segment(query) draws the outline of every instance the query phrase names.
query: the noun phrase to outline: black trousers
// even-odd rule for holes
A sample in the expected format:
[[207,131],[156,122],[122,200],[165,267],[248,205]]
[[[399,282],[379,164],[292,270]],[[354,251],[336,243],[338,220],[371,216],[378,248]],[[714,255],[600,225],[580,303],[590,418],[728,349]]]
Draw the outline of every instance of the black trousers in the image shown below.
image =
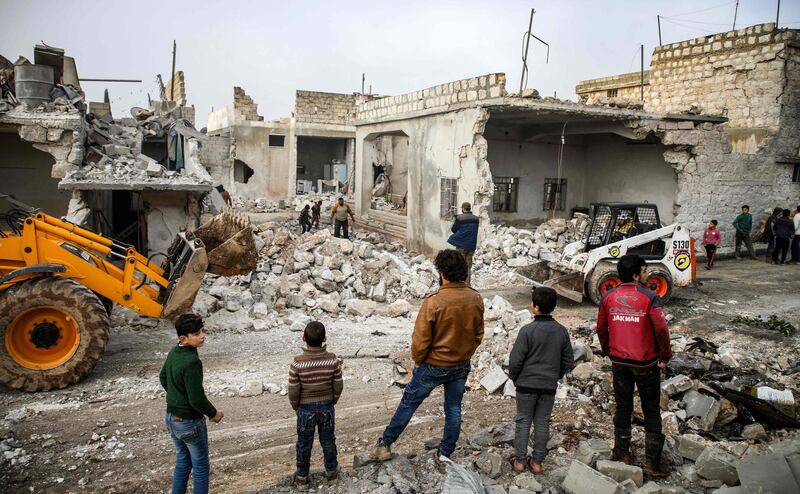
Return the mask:
[[634,395],[634,386],[638,389],[645,421],[645,430],[649,433],[661,434],[662,430],[660,403],[660,388],[661,374],[660,369],[656,366],[645,368],[639,368],[613,364],[612,368],[616,410],[614,418],[614,426],[617,431],[626,431],[631,429]]
[[709,266],[713,266],[714,262],[714,256],[717,249],[717,246],[713,244],[706,244],[705,247],[706,252],[707,256],[707,265]]
[[340,230],[343,230],[343,234],[345,239],[349,239],[349,226],[347,220],[342,221],[338,220],[335,220],[334,233],[334,237],[340,238]]
[[[780,262],[783,263],[786,261],[789,250],[790,244],[790,238],[776,238],[776,245],[774,250],[772,254],[772,260],[776,263]],[[778,260],[780,255],[780,261]]]

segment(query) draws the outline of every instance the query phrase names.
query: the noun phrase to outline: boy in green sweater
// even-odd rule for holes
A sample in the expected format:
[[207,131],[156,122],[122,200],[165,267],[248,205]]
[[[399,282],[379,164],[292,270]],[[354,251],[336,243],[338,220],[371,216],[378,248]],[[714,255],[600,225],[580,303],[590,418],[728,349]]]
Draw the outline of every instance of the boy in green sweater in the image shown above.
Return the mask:
[[179,343],[170,350],[159,375],[160,382],[166,391],[167,410],[166,415],[166,424],[176,449],[176,464],[173,475],[172,494],[182,494],[186,492],[190,471],[193,476],[194,494],[207,494],[209,489],[209,467],[207,430],[204,415],[216,423],[220,422],[224,415],[213,406],[207,398],[202,385],[203,369],[197,351],[205,342],[204,324],[202,318],[194,314],[183,314],[176,320],[175,325]]

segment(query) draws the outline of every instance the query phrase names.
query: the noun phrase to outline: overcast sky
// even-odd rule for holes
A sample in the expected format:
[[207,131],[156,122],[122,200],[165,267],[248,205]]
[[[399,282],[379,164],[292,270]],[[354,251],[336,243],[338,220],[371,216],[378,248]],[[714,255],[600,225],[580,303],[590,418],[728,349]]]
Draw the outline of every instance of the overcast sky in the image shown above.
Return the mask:
[[[506,72],[508,92],[518,91],[521,66],[521,46],[532,6],[535,10],[533,33],[550,44],[550,64],[545,64],[546,48],[534,40],[529,55],[530,78],[528,84],[546,95],[575,99],[574,85],[581,80],[639,69],[639,44],[644,44],[646,66],[658,41],[656,14],[662,15],[662,39],[664,44],[731,29],[736,1],[694,0],[425,1],[286,1],[126,0],[86,1],[0,0],[0,53],[13,62],[21,54],[33,60],[33,45],[42,42],[62,48],[76,60],[80,77],[142,79],[142,84],[83,83],[89,100],[102,100],[104,88],[109,88],[114,116],[128,116],[131,105],[146,106],[147,93],[157,99],[156,73],[170,79],[172,40],[177,40],[177,69],[185,71],[188,102],[197,106],[198,128],[204,126],[209,111],[232,103],[234,85],[241,86],[259,104],[259,113],[269,120],[287,116],[293,111],[295,89],[349,93],[360,91],[362,71],[374,93],[390,95],[413,91],[445,82],[493,72]],[[775,21],[777,0],[740,0],[737,27]],[[800,29],[800,0],[782,0],[781,25]]]

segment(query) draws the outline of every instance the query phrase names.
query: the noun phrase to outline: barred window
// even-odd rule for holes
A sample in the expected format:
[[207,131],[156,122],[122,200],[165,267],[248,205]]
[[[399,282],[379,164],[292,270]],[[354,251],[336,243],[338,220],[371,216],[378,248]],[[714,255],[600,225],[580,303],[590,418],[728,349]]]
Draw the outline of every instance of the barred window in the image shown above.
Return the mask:
[[493,198],[493,212],[517,212],[517,205],[519,177],[494,177],[493,180],[495,188]]
[[616,97],[618,94],[618,89],[616,88],[612,89],[607,90],[607,97]]
[[458,214],[457,202],[458,184],[458,179],[442,177],[440,182],[441,186],[440,205],[440,217],[443,219],[451,219]]
[[565,210],[565,206],[567,179],[545,178],[543,200],[543,211],[551,211],[556,210],[561,211]]

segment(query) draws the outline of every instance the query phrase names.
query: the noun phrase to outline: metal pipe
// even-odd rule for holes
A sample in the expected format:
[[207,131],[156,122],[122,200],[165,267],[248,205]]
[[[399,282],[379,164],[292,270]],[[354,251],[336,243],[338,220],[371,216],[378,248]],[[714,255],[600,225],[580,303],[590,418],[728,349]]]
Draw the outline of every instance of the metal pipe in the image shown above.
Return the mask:
[[174,102],[174,97],[175,75],[176,53],[176,42],[174,39],[173,44],[172,68],[171,91],[170,100]]
[[641,56],[640,79],[640,98],[643,102],[644,98],[644,59],[643,44],[641,44]]
[[661,28],[660,19],[660,15],[657,15],[658,30],[659,42],[659,46],[663,45],[662,40]]
[[529,27],[527,33],[525,44],[525,48],[523,58],[523,63],[521,76],[520,83],[519,94],[521,95],[523,89],[524,81],[527,70],[527,59],[530,41],[530,37],[532,30],[532,26],[533,18],[535,11],[532,7],[531,11],[529,23]]
[[736,27],[736,23],[738,12],[739,0],[737,0],[736,3],[732,30],[734,30],[735,32]]
[[775,23],[776,25],[776,29],[778,28],[779,24],[780,6],[780,0],[778,0],[777,5],[776,19]]

